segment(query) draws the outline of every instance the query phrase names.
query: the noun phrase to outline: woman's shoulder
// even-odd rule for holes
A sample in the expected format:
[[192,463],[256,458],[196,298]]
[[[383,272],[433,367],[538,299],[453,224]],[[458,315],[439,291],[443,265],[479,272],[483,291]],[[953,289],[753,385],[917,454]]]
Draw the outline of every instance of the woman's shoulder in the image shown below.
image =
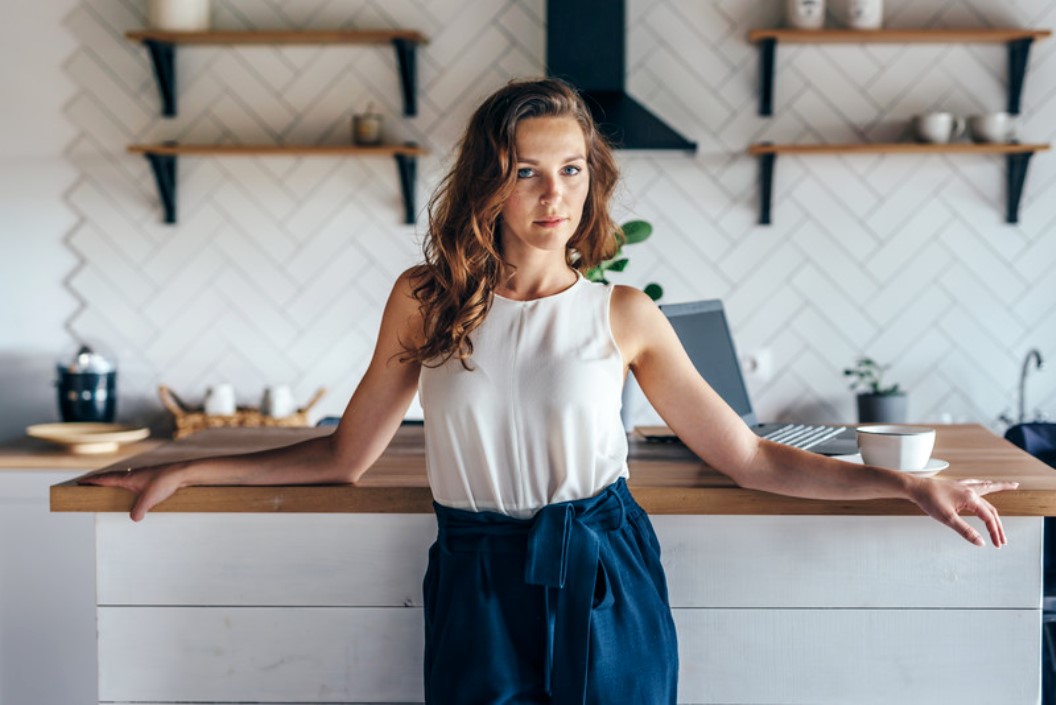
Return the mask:
[[422,336],[422,323],[423,319],[420,296],[417,292],[423,283],[423,265],[415,265],[403,271],[395,280],[386,305],[384,316],[393,319],[405,340],[412,341],[415,346],[421,345]]
[[611,298],[611,310],[613,315],[617,315],[634,320],[655,316],[660,311],[652,299],[641,290],[635,287],[615,284],[617,285],[610,285],[612,289]]
[[628,364],[637,358],[639,352],[648,347],[666,323],[666,319],[654,301],[642,291],[634,287],[619,285],[612,285],[610,312],[610,323],[613,335],[624,354]]

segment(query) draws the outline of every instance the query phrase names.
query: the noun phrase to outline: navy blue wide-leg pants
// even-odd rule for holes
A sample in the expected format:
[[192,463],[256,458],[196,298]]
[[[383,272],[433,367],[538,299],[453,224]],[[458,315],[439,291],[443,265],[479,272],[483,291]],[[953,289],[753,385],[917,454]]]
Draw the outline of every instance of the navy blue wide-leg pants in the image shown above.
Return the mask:
[[621,479],[593,498],[549,505],[530,519],[516,519],[494,512],[471,512],[435,505],[439,534],[429,553],[429,563],[424,581],[425,633],[425,701],[430,705],[515,705],[543,703],[558,705],[615,705],[624,704],[675,705],[677,678],[677,646],[658,543],[649,519]]

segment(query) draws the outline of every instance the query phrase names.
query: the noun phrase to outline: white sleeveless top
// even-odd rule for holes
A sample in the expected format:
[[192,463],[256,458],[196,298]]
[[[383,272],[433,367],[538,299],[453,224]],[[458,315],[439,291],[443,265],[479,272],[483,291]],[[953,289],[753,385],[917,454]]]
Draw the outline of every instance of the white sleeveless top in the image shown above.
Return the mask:
[[521,518],[529,517],[546,504],[590,497],[627,474],[627,438],[620,417],[624,362],[612,334],[609,318],[611,286],[590,282],[581,276],[574,285],[558,294],[530,301],[517,301],[496,295],[484,321],[470,336],[474,347],[468,372],[456,358],[439,367],[421,367],[419,391],[424,417],[427,474],[436,503],[470,511],[490,510]]

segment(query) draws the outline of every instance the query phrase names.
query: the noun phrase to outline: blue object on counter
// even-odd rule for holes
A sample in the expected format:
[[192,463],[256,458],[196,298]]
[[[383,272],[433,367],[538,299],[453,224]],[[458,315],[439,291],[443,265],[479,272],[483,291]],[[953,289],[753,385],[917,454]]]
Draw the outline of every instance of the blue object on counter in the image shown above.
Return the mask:
[[[1042,703],[1049,705],[1056,702],[1056,621],[1056,556],[1056,520],[1047,516],[1044,520],[1043,583],[1043,631],[1042,656],[1043,662]],[[1031,422],[1013,425],[1005,432],[1005,439],[1056,469],[1056,423],[1046,422]]]
[[1017,446],[1056,469],[1056,423],[1048,422],[1031,422],[1017,424],[1009,428],[1005,434],[1005,438]]
[[62,420],[66,422],[112,422],[116,414],[116,371],[104,373],[72,372],[60,367],[56,384],[58,392],[58,401]]
[[112,422],[116,414],[116,369],[112,356],[102,354],[83,344],[78,344],[72,356],[58,364],[56,384],[60,414],[63,422]]
[[[339,424],[341,417],[337,416],[327,416],[318,420],[315,427],[335,427]],[[405,419],[401,422],[401,426],[422,426],[425,422],[420,419]]]

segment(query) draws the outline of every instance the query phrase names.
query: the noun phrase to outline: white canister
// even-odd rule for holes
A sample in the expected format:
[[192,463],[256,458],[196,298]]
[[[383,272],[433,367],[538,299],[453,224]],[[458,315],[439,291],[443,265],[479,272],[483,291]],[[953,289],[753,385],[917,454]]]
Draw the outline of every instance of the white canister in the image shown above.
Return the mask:
[[267,386],[264,391],[261,403],[261,412],[266,416],[277,418],[283,418],[291,415],[297,411],[292,391],[289,385],[280,385]]
[[210,0],[149,0],[148,13],[148,21],[151,28],[156,29],[174,31],[205,31],[209,29],[210,23]]
[[883,0],[847,0],[846,7],[846,21],[849,28],[864,30],[873,30],[882,28],[883,12]]
[[214,416],[233,416],[237,409],[235,391],[233,385],[229,383],[222,383],[216,385],[208,390],[204,402],[204,410],[207,415]]
[[786,18],[789,25],[794,28],[803,29],[819,29],[824,26],[825,14],[825,0],[786,0]]

